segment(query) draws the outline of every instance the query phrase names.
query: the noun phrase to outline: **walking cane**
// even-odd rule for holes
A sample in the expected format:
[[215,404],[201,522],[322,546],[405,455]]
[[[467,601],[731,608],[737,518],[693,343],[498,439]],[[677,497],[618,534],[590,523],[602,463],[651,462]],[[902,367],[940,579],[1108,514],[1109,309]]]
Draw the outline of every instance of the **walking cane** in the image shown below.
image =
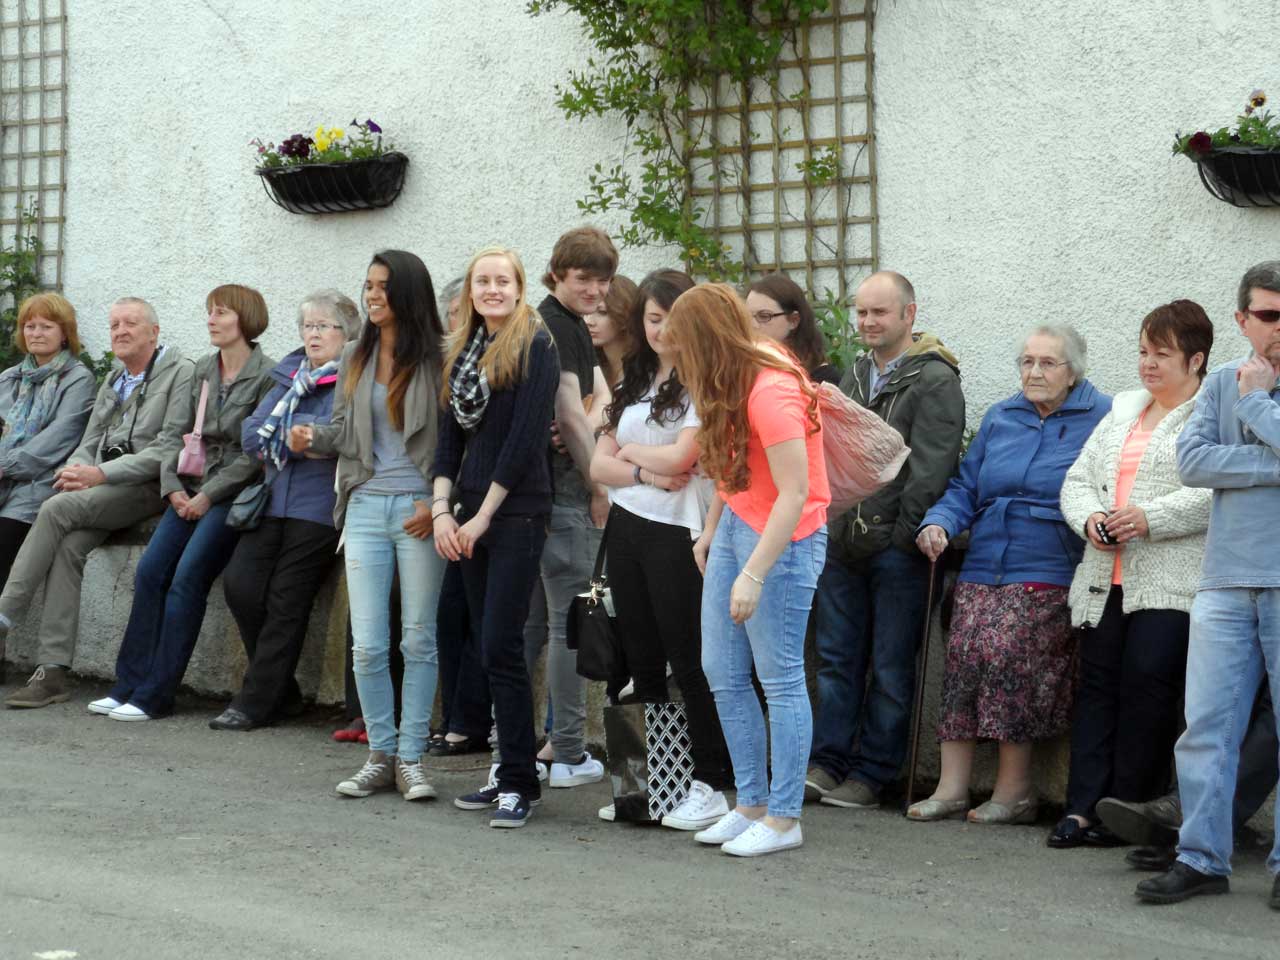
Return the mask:
[[930,564],[922,647],[916,679],[910,739],[910,753],[906,800],[904,808],[904,815],[914,801],[914,783],[917,766],[924,694],[928,663],[932,617],[936,579],[936,560],[932,560]]

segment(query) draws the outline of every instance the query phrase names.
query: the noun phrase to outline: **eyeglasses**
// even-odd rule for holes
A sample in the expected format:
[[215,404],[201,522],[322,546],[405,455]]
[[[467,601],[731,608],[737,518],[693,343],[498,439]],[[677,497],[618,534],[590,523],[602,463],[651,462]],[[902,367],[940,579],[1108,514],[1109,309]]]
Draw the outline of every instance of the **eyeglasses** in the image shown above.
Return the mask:
[[769,323],[774,319],[778,317],[787,315],[789,311],[780,311],[776,312],[764,311],[759,311],[751,315],[757,325],[765,325]]
[[1256,310],[1249,308],[1246,312],[1264,323],[1271,324],[1280,321],[1280,310]]
[[1019,357],[1018,366],[1023,373],[1030,373],[1038,366],[1044,374],[1051,375],[1060,369],[1068,366],[1067,362],[1050,359],[1026,357]]
[[334,331],[342,329],[339,324],[331,323],[304,323],[302,329],[304,334],[318,333],[322,335],[330,331]]

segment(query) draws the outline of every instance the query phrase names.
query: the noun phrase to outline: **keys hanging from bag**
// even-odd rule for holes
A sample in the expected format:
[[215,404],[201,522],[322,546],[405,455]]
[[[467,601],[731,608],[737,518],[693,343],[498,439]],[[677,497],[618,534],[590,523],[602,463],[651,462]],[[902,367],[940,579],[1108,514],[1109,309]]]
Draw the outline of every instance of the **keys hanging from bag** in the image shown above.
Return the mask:
[[206,447],[202,437],[202,432],[208,397],[208,380],[202,382],[193,431],[183,436],[183,448],[179,455],[177,470],[177,475],[194,478],[203,478],[206,466]]
[[577,674],[589,680],[610,681],[623,671],[623,655],[614,624],[614,609],[605,571],[609,526],[605,526],[588,589],[585,593],[577,595],[572,602],[566,626],[566,643],[569,649],[577,651]]

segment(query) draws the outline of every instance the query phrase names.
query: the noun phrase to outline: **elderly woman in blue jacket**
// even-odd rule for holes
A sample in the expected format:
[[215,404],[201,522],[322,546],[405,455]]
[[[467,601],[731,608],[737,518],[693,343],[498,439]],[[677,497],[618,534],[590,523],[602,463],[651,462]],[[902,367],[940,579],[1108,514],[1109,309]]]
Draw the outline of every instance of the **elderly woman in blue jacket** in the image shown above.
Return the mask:
[[224,712],[208,724],[213,729],[246,731],[297,710],[302,698],[293,675],[305,640],[312,605],[336,558],[338,535],[334,523],[336,457],[313,453],[293,454],[286,444],[292,425],[329,423],[331,417],[340,358],[345,345],[360,332],[359,310],[351,299],[331,288],[308,295],[299,306],[298,326],[304,345],[281,360],[270,373],[274,385],[242,426],[242,447],[249,456],[263,461],[270,486],[269,501],[259,528],[243,534],[224,576],[224,593],[240,632],[248,662],[241,688]]
[[[910,807],[908,817],[921,821],[965,816],[973,823],[1030,823],[1038,816],[1038,797],[1030,777],[1031,744],[1068,730],[1073,691],[1075,644],[1067,601],[1069,586],[1083,551],[1083,539],[1065,523],[1058,500],[1064,477],[1096,425],[1110,411],[1110,400],[1085,379],[1086,342],[1070,325],[1041,324],[1026,337],[1017,358],[1022,391],[990,408],[946,493],[923,518],[916,543],[925,555],[936,561],[954,536],[969,529],[971,543],[960,573],[947,649],[938,730],[941,747],[941,777],[934,795]],[[998,774],[991,801],[968,810],[972,760],[978,739],[999,742]]]

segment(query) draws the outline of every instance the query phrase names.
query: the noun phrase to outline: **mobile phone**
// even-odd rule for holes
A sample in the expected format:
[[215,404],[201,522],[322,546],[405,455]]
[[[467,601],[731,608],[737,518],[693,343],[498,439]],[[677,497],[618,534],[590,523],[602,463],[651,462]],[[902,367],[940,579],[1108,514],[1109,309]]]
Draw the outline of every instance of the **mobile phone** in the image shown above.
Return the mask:
[[1103,521],[1095,521],[1095,530],[1100,541],[1106,545],[1117,545],[1119,541],[1112,537],[1107,530]]

